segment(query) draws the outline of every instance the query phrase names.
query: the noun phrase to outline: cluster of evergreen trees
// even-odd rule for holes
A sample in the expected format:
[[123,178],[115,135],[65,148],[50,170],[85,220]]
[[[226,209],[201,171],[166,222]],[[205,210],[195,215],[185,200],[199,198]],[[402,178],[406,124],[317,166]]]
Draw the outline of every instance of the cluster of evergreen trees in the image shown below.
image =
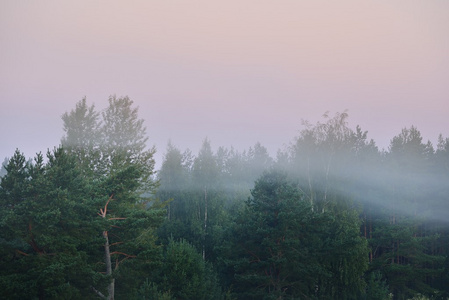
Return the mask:
[[271,158],[265,148],[259,144],[243,152],[220,148],[214,153],[206,139],[197,156],[193,157],[189,151],[182,152],[169,144],[163,164],[158,174],[161,184],[157,194],[162,199],[173,199],[168,206],[167,218],[159,231],[160,238],[171,236],[186,239],[217,267],[223,285],[232,288],[232,295],[239,299],[284,298],[307,299],[389,299],[408,299],[419,294],[444,299],[448,298],[449,202],[449,139],[440,138],[436,150],[430,142],[424,142],[419,131],[414,127],[404,129],[392,139],[388,151],[380,151],[359,127],[354,130],[347,127],[347,113],[338,113],[332,117],[325,116],[325,121],[312,124],[304,123],[304,128],[288,149],[279,152],[275,159]]
[[339,113],[316,124],[303,123],[304,128],[289,147],[279,152],[274,159],[260,143],[243,152],[221,147],[214,152],[207,138],[196,156],[169,143],[160,171],[154,172],[153,148],[147,150],[145,128],[131,99],[110,97],[108,108],[100,114],[83,99],[73,110],[63,115],[65,135],[60,147],[48,152],[45,159],[40,153],[31,162],[17,150],[5,164],[0,186],[0,290],[7,299],[225,299],[406,299],[421,296],[443,300],[449,297],[449,139],[440,138],[435,150],[430,142],[425,143],[416,127],[407,128],[393,138],[387,151],[380,151],[359,127],[354,130],[347,126],[347,113]]

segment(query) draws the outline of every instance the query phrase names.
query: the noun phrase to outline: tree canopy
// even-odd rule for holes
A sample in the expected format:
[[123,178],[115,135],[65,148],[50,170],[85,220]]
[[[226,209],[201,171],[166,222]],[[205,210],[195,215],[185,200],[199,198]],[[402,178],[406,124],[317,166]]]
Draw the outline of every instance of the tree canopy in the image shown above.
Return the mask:
[[292,143],[273,158],[260,142],[243,151],[221,147],[214,148],[211,140],[205,138],[197,154],[178,148],[170,141],[159,171],[154,170],[154,147],[149,147],[144,122],[130,98],[110,96],[106,110],[98,111],[83,98],[74,109],[62,115],[64,134],[58,147],[29,159],[18,150],[3,162],[0,181],[0,290],[6,299],[247,299],[442,299],[449,297],[449,224],[447,220],[449,187],[449,138],[439,137],[437,146],[425,141],[416,127],[405,128],[391,139],[389,149],[381,151],[359,126],[349,128],[347,112],[324,116],[324,120],[313,124],[307,122]]

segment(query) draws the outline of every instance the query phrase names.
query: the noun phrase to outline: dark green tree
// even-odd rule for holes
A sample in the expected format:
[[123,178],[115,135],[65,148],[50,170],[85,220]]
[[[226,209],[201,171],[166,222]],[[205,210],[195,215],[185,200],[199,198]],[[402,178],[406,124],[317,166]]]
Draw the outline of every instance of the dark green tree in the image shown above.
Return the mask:
[[[367,252],[366,243],[360,238],[357,223],[352,224],[333,217],[329,213],[314,212],[310,204],[293,184],[288,181],[286,174],[273,171],[263,175],[256,183],[245,210],[239,216],[229,238],[233,240],[230,264],[235,271],[235,288],[237,297],[241,299],[281,299],[314,297],[340,299],[355,299],[364,287],[361,277],[367,265]],[[354,218],[342,218],[349,221]]]
[[59,148],[47,154],[47,160],[45,164],[41,154],[37,155],[33,163],[26,162],[23,155],[17,150],[6,167],[7,173],[1,180],[0,199],[0,235],[2,267],[0,273],[0,283],[3,296],[9,299],[89,299],[94,297],[91,287],[95,284],[102,285],[100,280],[89,263],[88,255],[84,246],[96,241],[96,233],[100,228],[95,216],[95,207],[89,198],[89,185],[83,178],[74,158]]
[[433,284],[443,271],[441,267],[445,253],[435,251],[439,238],[435,229],[436,222],[427,218],[435,213],[433,206],[438,197],[432,197],[440,184],[440,178],[436,176],[432,167],[432,162],[435,154],[430,142],[424,143],[420,132],[414,126],[404,129],[392,139],[384,160],[382,177],[384,181],[382,195],[384,200],[379,202],[383,206],[373,223],[369,241],[372,248],[373,255],[371,269],[381,271],[387,280],[390,290],[396,299],[407,299],[419,293],[431,296],[439,289]]
[[144,276],[155,271],[151,268],[158,265],[159,249],[156,245],[156,230],[160,225],[165,213],[155,201],[151,203],[143,202],[139,191],[141,174],[138,166],[131,165],[111,175],[93,181],[82,172],[77,157],[60,148],[48,153],[46,163],[39,153],[33,163],[26,162],[25,157],[17,150],[6,167],[8,173],[1,179],[0,200],[0,237],[2,269],[0,273],[0,283],[3,295],[7,295],[9,299],[87,299],[99,297],[113,300],[116,294],[118,298],[134,293],[143,282]]
[[170,291],[170,294],[176,299],[219,299],[220,295],[220,290],[216,275],[213,271],[212,266],[202,258],[202,254],[199,253],[194,246],[183,240],[177,242],[171,239],[168,244],[165,251],[163,264],[161,272],[161,281],[157,286],[165,291]]
[[133,108],[133,101],[126,97],[120,97],[110,96],[108,108],[101,113],[102,121],[98,120],[99,114],[95,111],[93,106],[88,107],[85,99],[79,102],[74,110],[63,115],[64,127],[66,135],[62,140],[68,147],[67,151],[76,155],[81,163],[80,167],[86,177],[94,185],[92,197],[97,200],[96,209],[97,217],[102,219],[103,248],[101,252],[104,257],[106,276],[110,279],[107,291],[97,289],[97,294],[110,299],[114,299],[116,278],[121,280],[117,282],[117,292],[126,291],[126,284],[132,284],[130,280],[126,280],[124,270],[132,270],[128,266],[133,264],[141,258],[151,262],[150,254],[154,247],[155,237],[153,233],[162,221],[162,210],[158,202],[151,199],[158,184],[154,177],[154,148],[147,149],[146,129],[143,124],[143,120],[138,118],[138,108]]
[[390,299],[389,294],[389,289],[385,279],[382,276],[381,272],[377,271],[373,272],[372,272],[368,275],[367,282],[367,286],[365,294],[363,299],[370,300],[383,300]]

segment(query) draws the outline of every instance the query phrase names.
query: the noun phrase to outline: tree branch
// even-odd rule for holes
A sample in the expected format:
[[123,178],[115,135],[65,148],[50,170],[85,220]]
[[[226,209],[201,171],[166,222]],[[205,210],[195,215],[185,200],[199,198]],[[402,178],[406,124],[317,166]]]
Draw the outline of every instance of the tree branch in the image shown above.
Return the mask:
[[125,253],[117,251],[113,251],[115,252],[111,252],[110,255],[120,254],[130,258],[134,258],[137,256],[133,255],[129,255]]
[[103,299],[107,299],[106,296],[104,296],[101,292],[97,290],[93,287],[91,287],[94,292],[100,297]]
[[118,244],[122,244],[125,242],[116,242],[109,245],[111,246],[118,245]]
[[100,208],[100,213],[97,213],[104,218],[106,217],[107,211],[107,207],[109,203],[113,198],[114,195],[112,194],[107,201],[105,205],[104,209]]
[[19,254],[26,256],[30,255],[17,249],[16,252]]

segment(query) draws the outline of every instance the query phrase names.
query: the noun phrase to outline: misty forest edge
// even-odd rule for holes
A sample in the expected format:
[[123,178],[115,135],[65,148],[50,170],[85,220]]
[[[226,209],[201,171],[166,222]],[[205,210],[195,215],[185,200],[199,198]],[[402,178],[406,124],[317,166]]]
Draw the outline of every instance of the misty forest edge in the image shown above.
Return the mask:
[[59,147],[28,160],[19,150],[3,163],[0,188],[0,292],[5,299],[370,299],[449,299],[449,139],[440,136],[436,148],[429,142],[424,142],[417,127],[405,128],[393,138],[387,151],[381,151],[358,125],[354,130],[347,126],[348,113],[338,113],[315,124],[303,122],[303,129],[288,148],[279,151],[275,160],[259,142],[244,152],[220,147],[214,152],[207,138],[196,156],[188,150],[182,151],[169,142],[160,170],[155,172],[154,148],[147,148],[146,128],[130,98],[110,96],[107,109],[99,113],[82,98],[71,111],[62,115],[64,134]]

